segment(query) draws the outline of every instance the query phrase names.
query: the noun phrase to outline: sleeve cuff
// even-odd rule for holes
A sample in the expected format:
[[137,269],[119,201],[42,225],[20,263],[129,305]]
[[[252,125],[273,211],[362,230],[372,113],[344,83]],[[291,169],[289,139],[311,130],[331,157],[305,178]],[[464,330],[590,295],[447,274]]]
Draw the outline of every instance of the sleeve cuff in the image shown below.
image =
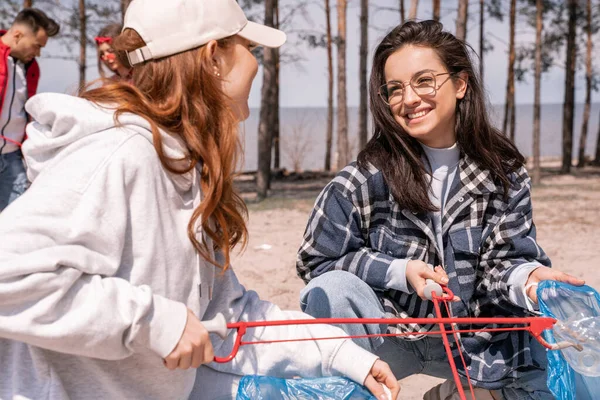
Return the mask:
[[514,304],[529,311],[537,311],[537,305],[527,296],[525,288],[526,283],[529,276],[534,270],[542,266],[542,265],[536,262],[531,262],[522,264],[516,267],[509,277],[507,283],[509,291],[509,299]]
[[331,374],[335,376],[345,376],[354,381],[362,385],[363,385],[373,366],[378,357],[357,345],[350,340],[346,340],[339,346],[331,365]]
[[406,278],[406,271],[407,265],[410,260],[406,259],[395,259],[390,265],[387,271],[385,278],[385,288],[390,289],[401,291],[407,293],[413,293],[414,291],[408,284]]
[[148,331],[146,337],[148,341],[145,345],[163,359],[172,352],[181,338],[187,322],[187,308],[185,304],[171,300],[161,296],[155,295],[153,297],[154,308],[151,319],[146,327]]

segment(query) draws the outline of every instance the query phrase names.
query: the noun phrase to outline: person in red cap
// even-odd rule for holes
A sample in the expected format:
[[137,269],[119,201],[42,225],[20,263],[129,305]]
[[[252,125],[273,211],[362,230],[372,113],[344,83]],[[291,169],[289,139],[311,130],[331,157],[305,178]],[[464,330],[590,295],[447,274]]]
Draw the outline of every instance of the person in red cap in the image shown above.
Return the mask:
[[[257,46],[280,47],[287,38],[283,32],[248,21],[236,0],[132,0],[126,13],[123,32],[113,41],[114,49],[126,52],[133,68],[132,83],[118,81],[88,90],[79,97],[47,93],[30,98],[25,108],[33,117],[23,149],[32,186],[0,216],[0,399],[55,399],[210,399],[235,397],[236,383],[243,375],[256,374],[289,378],[340,375],[365,385],[379,399],[387,398],[384,384],[395,400],[400,388],[387,363],[347,339],[264,344],[242,347],[232,362],[215,365],[213,355],[226,355],[233,345],[236,334],[232,329],[224,339],[210,332],[202,321],[212,320],[221,312],[227,322],[310,318],[304,313],[282,310],[241,286],[229,262],[232,249],[247,240],[246,207],[232,184],[240,151],[238,126],[249,115],[248,96],[259,66],[251,50]],[[247,338],[260,341],[345,336],[342,330],[326,324],[248,329]]]
[[25,128],[27,121],[27,117],[24,106],[27,99],[36,93],[40,74],[39,67],[35,59],[46,44],[49,37],[55,36],[59,31],[59,25],[40,10],[32,8],[28,8],[20,11],[8,31],[0,30],[0,212],[26,190],[28,182],[21,152],[21,146],[25,138]]

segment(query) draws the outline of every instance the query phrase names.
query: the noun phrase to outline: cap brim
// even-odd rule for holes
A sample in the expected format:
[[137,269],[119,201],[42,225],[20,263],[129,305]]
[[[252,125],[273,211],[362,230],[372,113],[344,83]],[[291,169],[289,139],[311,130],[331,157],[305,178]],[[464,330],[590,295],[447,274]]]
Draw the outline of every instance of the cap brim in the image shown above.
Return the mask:
[[253,42],[266,47],[273,48],[277,48],[283,45],[286,41],[287,37],[285,33],[279,30],[260,24],[249,21],[243,29],[237,34]]

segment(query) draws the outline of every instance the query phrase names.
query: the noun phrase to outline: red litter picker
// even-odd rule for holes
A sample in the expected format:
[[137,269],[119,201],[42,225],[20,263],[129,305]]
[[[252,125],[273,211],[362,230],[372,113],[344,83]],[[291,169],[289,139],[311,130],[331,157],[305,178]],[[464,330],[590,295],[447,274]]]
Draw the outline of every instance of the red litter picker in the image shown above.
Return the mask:
[[[558,320],[548,317],[500,318],[463,318],[443,317],[442,306],[450,316],[450,309],[448,303],[453,300],[454,295],[450,289],[429,280],[426,287],[425,292],[434,304],[436,318],[327,318],[273,321],[255,321],[227,323],[223,315],[219,314],[213,319],[202,322],[208,331],[225,338],[231,329],[236,330],[236,337],[233,348],[230,354],[224,357],[215,357],[214,361],[218,363],[226,363],[235,358],[240,346],[257,345],[261,344],[321,340],[346,339],[393,336],[401,337],[411,335],[407,333],[396,333],[374,334],[355,336],[340,336],[334,337],[281,339],[266,341],[244,341],[243,338],[248,329],[259,327],[268,327],[288,325],[335,324],[421,324],[426,325],[439,324],[439,331],[422,332],[423,335],[441,335],[448,358],[450,368],[460,395],[461,399],[466,400],[465,394],[450,346],[450,339],[460,346],[459,333],[487,332],[500,332],[524,330],[528,332],[547,349],[556,350],[573,347],[581,352],[582,345],[566,341],[550,344],[542,337],[542,333],[553,328]],[[459,329],[458,325],[471,325],[473,324],[487,324],[498,326],[493,328],[479,329]],[[475,398],[466,363],[461,353],[461,358],[472,398]]]

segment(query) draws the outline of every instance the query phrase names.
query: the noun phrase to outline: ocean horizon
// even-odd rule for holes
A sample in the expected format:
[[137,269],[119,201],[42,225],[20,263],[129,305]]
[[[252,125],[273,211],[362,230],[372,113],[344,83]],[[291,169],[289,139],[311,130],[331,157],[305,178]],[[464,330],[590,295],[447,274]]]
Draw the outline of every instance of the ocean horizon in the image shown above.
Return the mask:
[[[318,170],[324,168],[327,112],[327,107],[282,107],[280,111],[281,167],[294,171],[294,165],[298,165],[301,170]],[[562,104],[541,104],[541,157],[562,156]],[[251,171],[257,169],[257,140],[259,116],[259,108],[251,108],[249,119],[240,125],[241,140],[244,151],[243,171]],[[516,104],[516,122],[515,141],[518,148],[527,158],[532,155],[533,118],[533,104]],[[600,103],[594,103],[591,108],[586,147],[586,155],[594,156],[598,134],[600,114]],[[357,154],[358,107],[349,107],[349,138],[353,160]],[[575,110],[573,145],[573,159],[578,155],[584,104],[577,104]],[[499,128],[503,124],[504,104],[491,106],[492,123]],[[334,142],[331,157],[335,157],[336,143],[336,130],[334,117]]]

